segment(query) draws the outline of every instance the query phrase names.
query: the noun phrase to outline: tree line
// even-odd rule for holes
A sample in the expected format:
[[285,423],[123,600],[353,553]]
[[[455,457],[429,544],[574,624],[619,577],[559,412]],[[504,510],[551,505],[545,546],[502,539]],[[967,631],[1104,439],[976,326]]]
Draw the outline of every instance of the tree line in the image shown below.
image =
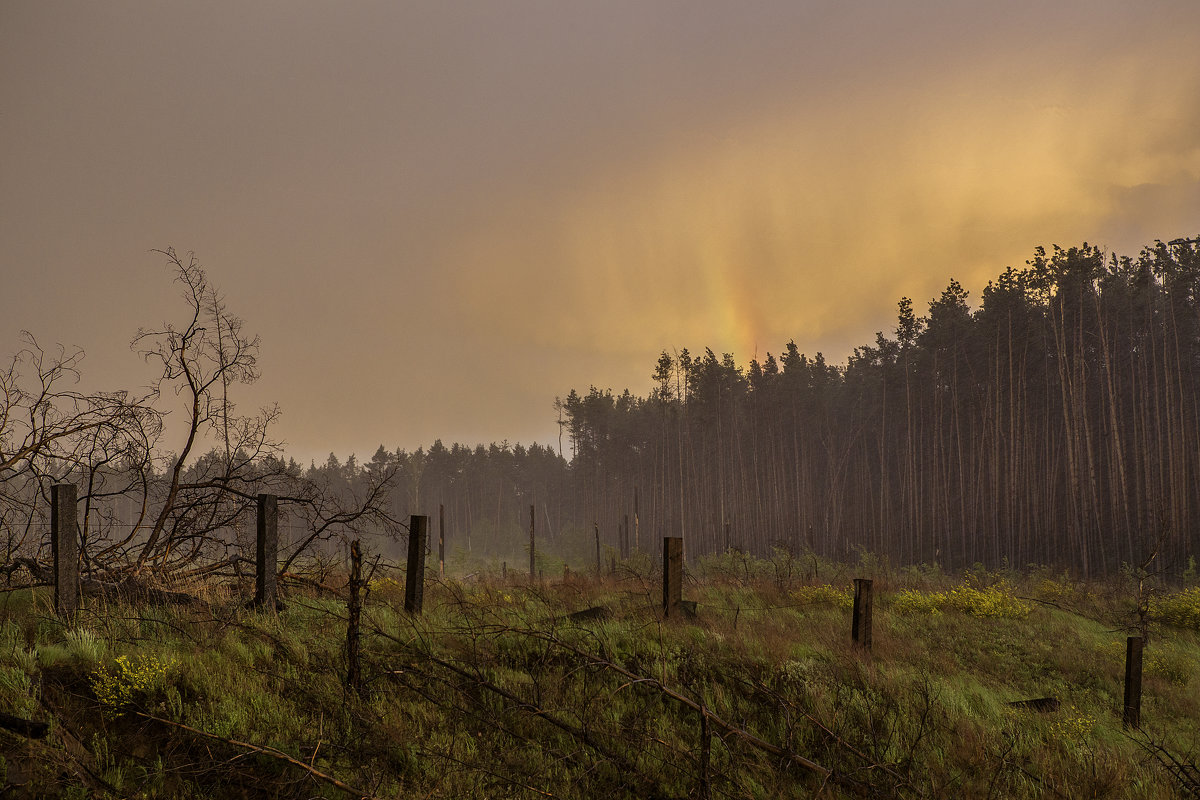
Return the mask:
[[[1053,564],[1091,576],[1142,563],[1180,569],[1197,550],[1200,491],[1200,249],[1199,238],[1147,246],[1137,257],[1107,255],[1095,246],[1038,248],[1023,268],[1007,268],[983,289],[977,306],[955,280],[919,314],[910,298],[900,299],[895,326],[836,365],[792,343],[742,367],[730,353],[663,351],[652,369],[653,388],[644,396],[590,387],[554,401],[562,436],[556,446],[442,444],[410,452],[380,446],[369,461],[329,459],[303,469],[270,435],[276,408],[240,416],[232,399],[237,385],[257,378],[257,345],[194,260],[163,250],[185,296],[183,322],[138,334],[134,347],[163,371],[149,394],[78,394],[69,388],[81,353],[45,353],[31,337],[0,375],[0,520],[10,573],[21,556],[46,559],[48,486],[63,479],[80,485],[82,553],[92,568],[129,574],[204,569],[247,553],[256,492],[281,496],[286,567],[348,536],[379,536],[379,549],[399,553],[408,514],[446,521],[447,552],[465,564],[526,557],[531,506],[541,549],[582,566],[593,562],[596,537],[615,552],[656,551],[663,535],[683,535],[688,559],[733,548],[765,555],[776,547],[845,559],[863,551],[906,563],[935,562],[946,567]],[[168,389],[189,401],[188,437],[168,450],[158,400]],[[218,444],[198,455],[199,441]]]
[[1197,551],[1200,494],[1200,238],[1154,244],[1135,258],[1108,256],[1095,246],[1038,249],[1023,269],[1008,268],[984,287],[978,308],[955,280],[919,315],[908,297],[901,300],[895,330],[855,349],[843,367],[800,352],[795,343],[741,369],[731,354],[663,352],[654,369],[655,387],[645,398],[605,391],[572,392],[560,404],[574,455],[570,466],[586,509],[612,527],[629,510],[638,491],[641,515],[658,532],[682,535],[696,553],[737,546],[761,553],[776,545],[845,558],[860,549],[908,563],[936,562],[946,566],[1057,564],[1091,575],[1157,559],[1156,566],[1179,565]]
[[652,368],[653,389],[644,396],[590,387],[555,401],[565,445],[550,447],[441,445],[411,453],[378,449],[370,470],[397,465],[396,512],[446,513],[455,546],[516,558],[527,537],[529,504],[536,505],[538,526],[562,551],[586,558],[594,530],[607,546],[655,552],[663,535],[683,535],[689,557],[736,548],[763,555],[778,547],[846,559],[864,551],[905,563],[936,563],[948,567],[1050,564],[1093,575],[1153,562],[1156,569],[1182,569],[1197,551],[1200,493],[1200,239],[1158,242],[1135,257],[1108,255],[1096,246],[1038,248],[1023,268],[1007,268],[984,287],[977,305],[955,280],[919,314],[910,298],[900,299],[895,326],[836,365],[802,352],[794,342],[742,367],[731,353],[664,351]]

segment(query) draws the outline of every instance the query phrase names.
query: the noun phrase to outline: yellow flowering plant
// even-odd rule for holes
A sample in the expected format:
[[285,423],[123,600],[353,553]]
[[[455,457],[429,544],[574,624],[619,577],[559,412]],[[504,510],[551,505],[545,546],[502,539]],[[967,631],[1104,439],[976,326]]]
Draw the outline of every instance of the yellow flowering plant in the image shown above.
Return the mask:
[[176,664],[175,659],[161,660],[153,656],[140,655],[133,659],[121,654],[115,660],[112,670],[103,664],[95,670],[90,679],[91,686],[101,706],[109,713],[119,713],[137,698],[146,695],[163,686],[165,677]]

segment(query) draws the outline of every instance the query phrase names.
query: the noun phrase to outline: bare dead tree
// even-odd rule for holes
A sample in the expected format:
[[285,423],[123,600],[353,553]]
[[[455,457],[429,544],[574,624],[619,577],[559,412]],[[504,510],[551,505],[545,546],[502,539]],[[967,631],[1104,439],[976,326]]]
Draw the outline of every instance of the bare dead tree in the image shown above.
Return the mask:
[[[253,462],[277,453],[279,445],[268,436],[269,425],[278,415],[278,408],[264,409],[252,417],[233,417],[234,407],[229,397],[230,384],[252,384],[259,376],[257,357],[259,339],[243,333],[243,321],[227,310],[224,300],[192,253],[183,260],[172,247],[162,251],[181,286],[187,313],[183,325],[164,323],[159,329],[140,329],[131,344],[146,361],[162,368],[153,388],[156,398],[170,392],[183,397],[187,407],[185,442],[173,456],[169,457],[164,497],[135,559],[134,572],[141,572],[148,564],[165,565],[181,543],[202,546],[205,531],[228,525],[243,510],[249,494],[243,490]],[[210,432],[221,436],[225,444],[222,464],[213,464],[192,481],[185,480],[184,469],[199,438]],[[231,425],[237,440],[230,440]]]
[[[0,498],[0,527],[4,532],[9,576],[19,559],[36,576],[43,575],[38,550],[23,553],[45,536],[31,537],[48,506],[49,484],[68,479],[81,487],[81,559],[92,580],[140,584],[147,578],[201,576],[242,559],[238,531],[252,528],[256,494],[275,493],[304,530],[288,548],[285,570],[312,547],[339,535],[394,534],[402,528],[389,514],[387,501],[395,470],[374,472],[358,495],[339,492],[306,478],[283,460],[282,444],[272,432],[280,413],[277,404],[240,415],[234,400],[237,387],[257,380],[259,337],[249,334],[193,254],[181,256],[171,247],[159,251],[181,289],[184,311],[180,321],[137,330],[130,347],[160,370],[145,396],[132,396],[127,392],[84,394],[69,386],[78,379],[82,350],[45,353],[31,336],[0,376]],[[166,441],[164,421],[174,398],[181,398],[185,409],[179,444]]]
[[4,533],[5,559],[9,563],[19,553],[35,547],[30,555],[36,556],[39,537],[30,535],[44,525],[50,484],[69,479],[81,483],[83,490],[80,500],[84,507],[81,527],[85,542],[92,528],[103,530],[112,522],[94,509],[98,499],[129,491],[132,483],[141,483],[151,446],[161,431],[161,417],[150,407],[148,397],[136,397],[125,391],[84,393],[76,389],[83,352],[61,347],[47,353],[30,333],[22,333],[22,346],[0,373],[0,499],[0,528]]

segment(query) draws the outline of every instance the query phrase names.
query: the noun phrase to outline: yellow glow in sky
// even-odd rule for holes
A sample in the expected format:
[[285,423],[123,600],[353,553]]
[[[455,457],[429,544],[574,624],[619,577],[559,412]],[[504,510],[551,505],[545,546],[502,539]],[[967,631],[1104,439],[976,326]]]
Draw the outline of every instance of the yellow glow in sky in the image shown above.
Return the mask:
[[[910,294],[919,308],[955,277],[978,297],[984,283],[1010,264],[1021,265],[1037,244],[1093,242],[1128,249],[1200,224],[1194,204],[1171,208],[1170,199],[1200,185],[1200,62],[1147,65],[1118,58],[1085,65],[1054,82],[1039,81],[1036,70],[981,63],[898,93],[865,90],[798,110],[782,105],[731,126],[724,136],[682,135],[679,143],[633,165],[619,165],[553,197],[521,197],[486,230],[473,232],[450,258],[468,274],[473,311],[497,327],[541,346],[628,353],[687,346],[733,351],[742,362],[793,339],[811,351],[824,344],[841,361],[851,346],[870,342],[869,328],[890,330],[896,300]],[[532,297],[554,297],[527,315],[494,300],[522,287]],[[1124,201],[1138,189],[1165,202],[1129,210]],[[1130,228],[1148,239],[1127,240]]]

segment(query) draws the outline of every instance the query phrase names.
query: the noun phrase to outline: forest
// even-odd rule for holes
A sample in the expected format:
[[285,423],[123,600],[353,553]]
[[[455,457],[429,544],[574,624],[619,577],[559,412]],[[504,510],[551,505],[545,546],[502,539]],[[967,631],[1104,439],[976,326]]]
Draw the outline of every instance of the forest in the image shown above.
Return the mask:
[[1052,564],[1092,577],[1153,560],[1156,568],[1181,571],[1197,550],[1200,516],[1200,239],[1158,242],[1135,257],[1108,256],[1096,246],[1038,249],[1023,268],[1007,268],[983,288],[978,305],[955,280],[920,313],[903,297],[894,329],[855,349],[844,366],[802,352],[795,342],[742,368],[731,353],[664,351],[653,368],[654,389],[645,397],[590,387],[556,400],[564,448],[435,446],[412,454],[380,450],[366,466],[342,465],[341,474],[372,473],[396,463],[408,507],[436,515],[439,507],[478,543],[492,537],[518,543],[528,504],[535,503],[550,532],[575,530],[576,552],[586,553],[587,535],[595,525],[606,545],[649,548],[663,535],[685,536],[689,557],[735,548],[764,556],[776,547],[844,559],[862,550],[906,564],[933,563],[946,567]]
[[[595,562],[595,539],[622,556],[637,549],[652,553],[662,535],[684,536],[687,559],[734,549],[765,557],[775,548],[840,559],[866,552],[904,564],[933,563],[945,568],[1054,565],[1091,577],[1144,563],[1179,573],[1197,551],[1200,490],[1200,238],[1156,243],[1134,257],[1108,255],[1096,246],[1038,248],[1023,268],[1007,268],[981,290],[978,302],[955,280],[920,313],[911,298],[901,298],[894,327],[854,350],[843,366],[804,353],[795,342],[742,367],[731,353],[665,350],[650,368],[654,386],[646,396],[589,387],[553,401],[561,433],[556,445],[434,445],[411,452],[381,446],[368,461],[331,455],[324,464],[297,465],[270,436],[276,408],[244,418],[230,399],[237,384],[257,377],[256,344],[196,263],[165,250],[190,293],[188,324],[139,334],[138,342],[164,366],[157,392],[185,387],[192,400],[191,432],[183,446],[164,447],[153,396],[134,399],[126,393],[81,396],[58,388],[76,366],[71,355],[24,349],[4,375],[6,406],[0,477],[7,562],[46,541],[48,484],[69,479],[81,486],[85,561],[174,569],[202,558],[228,562],[247,550],[255,492],[274,491],[285,498],[283,529],[290,559],[350,535],[378,534],[382,551],[397,553],[409,513],[444,521],[450,564],[526,559],[531,506],[546,554],[581,569]],[[205,431],[220,444],[197,457]]]
[[599,391],[571,392],[561,404],[573,452],[571,467],[582,509],[612,527],[638,492],[641,516],[659,530],[685,536],[703,553],[738,546],[762,553],[775,544],[841,557],[861,549],[906,563],[935,562],[945,566],[1055,564],[1092,576],[1152,558],[1181,567],[1197,548],[1200,451],[1200,253],[1196,239],[1154,244],[1135,258],[1107,256],[1097,246],[1039,249],[1023,269],[1008,268],[984,287],[977,309],[955,280],[919,316],[909,298],[902,298],[893,334],[856,348],[843,367],[801,353],[794,342],[742,370],[730,354],[663,353],[653,373],[658,386],[645,398]]

